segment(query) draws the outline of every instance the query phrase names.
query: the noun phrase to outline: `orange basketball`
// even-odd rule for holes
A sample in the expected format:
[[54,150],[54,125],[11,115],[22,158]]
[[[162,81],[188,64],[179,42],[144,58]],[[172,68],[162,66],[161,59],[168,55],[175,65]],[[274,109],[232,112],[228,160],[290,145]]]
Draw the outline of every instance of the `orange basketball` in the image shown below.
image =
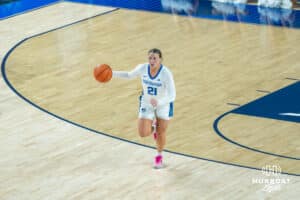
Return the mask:
[[94,76],[97,81],[104,83],[110,81],[112,77],[112,70],[110,66],[106,64],[102,64],[94,68]]

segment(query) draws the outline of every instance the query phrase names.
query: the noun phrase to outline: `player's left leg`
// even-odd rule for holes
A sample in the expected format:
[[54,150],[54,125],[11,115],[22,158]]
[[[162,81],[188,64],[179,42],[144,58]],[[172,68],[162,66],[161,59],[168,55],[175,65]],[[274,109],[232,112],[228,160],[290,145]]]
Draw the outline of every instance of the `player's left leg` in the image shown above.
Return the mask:
[[166,142],[166,133],[169,121],[170,120],[159,119],[158,117],[157,122],[157,141],[156,139],[157,143],[157,149],[158,153],[161,153],[163,150],[165,146]]
[[151,131],[152,129],[152,134],[155,141],[157,138],[157,121],[156,117],[155,117],[152,122],[152,127]]
[[163,159],[162,152],[165,146],[166,142],[166,133],[169,121],[170,120],[166,120],[158,118],[157,119],[157,131],[156,129],[157,137],[156,141],[157,147],[157,151],[158,153],[156,157],[155,156],[155,160],[154,167],[157,168],[162,168],[163,166]]
[[169,120],[173,117],[173,103],[170,103],[170,104],[159,107],[156,108],[157,127],[156,128],[157,135],[157,139],[156,139],[158,155],[156,156],[154,166],[155,168],[159,168],[163,167],[163,163],[162,162],[163,158],[162,156],[162,152],[165,146],[166,142],[166,132],[169,124]]

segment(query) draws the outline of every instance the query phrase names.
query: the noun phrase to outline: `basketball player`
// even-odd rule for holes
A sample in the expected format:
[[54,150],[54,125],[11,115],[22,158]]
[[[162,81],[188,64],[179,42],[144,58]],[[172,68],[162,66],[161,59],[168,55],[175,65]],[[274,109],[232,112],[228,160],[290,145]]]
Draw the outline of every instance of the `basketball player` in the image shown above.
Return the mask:
[[162,52],[158,49],[155,48],[148,51],[148,59],[149,63],[141,64],[137,65],[135,69],[129,72],[117,71],[113,71],[113,77],[116,77],[128,79],[134,78],[139,76],[141,79],[143,90],[142,94],[140,97],[140,102],[138,126],[138,132],[141,137],[145,137],[151,135],[152,131],[152,124],[156,123],[153,133],[156,140],[158,154],[155,158],[154,163],[154,168],[158,169],[163,167],[163,159],[162,152],[164,148],[166,141],[166,132],[168,125],[169,121],[173,115],[173,103],[176,97],[176,93],[175,86],[172,73],[166,66],[162,65]]

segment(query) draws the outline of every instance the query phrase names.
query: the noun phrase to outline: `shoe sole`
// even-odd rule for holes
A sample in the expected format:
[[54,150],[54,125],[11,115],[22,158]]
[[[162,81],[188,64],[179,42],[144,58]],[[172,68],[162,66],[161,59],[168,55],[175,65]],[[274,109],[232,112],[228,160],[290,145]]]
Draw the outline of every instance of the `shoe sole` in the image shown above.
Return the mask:
[[163,164],[161,165],[157,166],[159,165],[154,165],[153,168],[156,169],[161,169],[166,167],[167,166]]

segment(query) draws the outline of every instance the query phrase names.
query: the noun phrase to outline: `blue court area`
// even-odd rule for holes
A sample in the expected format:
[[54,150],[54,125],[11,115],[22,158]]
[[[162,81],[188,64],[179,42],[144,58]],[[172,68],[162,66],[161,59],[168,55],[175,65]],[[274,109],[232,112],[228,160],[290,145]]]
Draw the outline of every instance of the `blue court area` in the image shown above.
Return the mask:
[[[278,26],[282,26],[292,28],[300,28],[300,11],[288,9],[273,8],[259,7],[255,5],[226,3],[222,3],[217,1],[199,0],[125,0],[67,0],[70,2],[74,2],[121,8],[140,10],[155,12],[159,12],[171,14],[218,20],[223,20],[235,22],[256,24]],[[58,0],[30,1],[32,0],[18,0],[10,1],[8,0],[1,4],[0,5],[0,19],[2,19],[32,10],[52,3],[59,2]]]
[[232,113],[249,115],[258,117],[262,117],[274,119],[300,123],[300,81],[299,81],[289,86],[279,90],[266,96],[249,103],[232,111]]

